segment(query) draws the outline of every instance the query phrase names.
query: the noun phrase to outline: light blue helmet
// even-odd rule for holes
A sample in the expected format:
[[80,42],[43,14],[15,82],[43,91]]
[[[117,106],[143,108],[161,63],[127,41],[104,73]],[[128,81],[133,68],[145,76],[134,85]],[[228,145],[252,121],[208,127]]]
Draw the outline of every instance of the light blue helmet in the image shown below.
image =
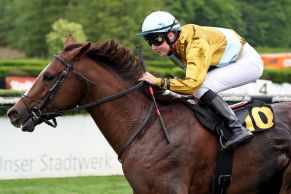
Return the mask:
[[174,16],[167,12],[163,11],[156,11],[147,16],[144,21],[142,27],[142,32],[137,34],[137,36],[142,36],[142,37],[146,36],[150,34],[162,32],[176,31],[180,31],[181,27],[179,22],[176,20]]

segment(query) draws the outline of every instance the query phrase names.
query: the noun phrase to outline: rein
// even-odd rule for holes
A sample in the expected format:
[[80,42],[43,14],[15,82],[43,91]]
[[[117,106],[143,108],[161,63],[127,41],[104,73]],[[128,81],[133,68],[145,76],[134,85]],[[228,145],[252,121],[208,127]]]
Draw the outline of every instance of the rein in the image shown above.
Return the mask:
[[[46,107],[53,98],[58,89],[59,89],[64,81],[68,76],[70,72],[72,72],[73,67],[76,63],[76,60],[70,63],[68,62],[60,56],[56,55],[55,57],[66,67],[62,72],[60,76],[53,86],[49,90],[48,94],[43,101],[39,103],[41,105],[30,108],[30,112],[32,120],[36,123],[40,123],[42,121],[49,125],[53,127],[57,127],[57,122],[55,118],[69,112],[77,111],[100,105],[101,104],[112,101],[128,94],[144,86],[145,82],[140,82],[132,87],[125,90],[117,93],[111,96],[105,97],[101,99],[91,102],[87,104],[80,105],[76,105],[76,107],[64,110],[48,112],[44,113],[43,114],[42,109]],[[155,105],[157,106],[155,101],[151,101],[150,107],[145,116],[145,117],[138,127],[135,129],[133,134],[129,137],[127,141],[121,149],[118,155],[118,159],[121,163],[121,156],[125,151],[142,131],[142,130],[149,121],[153,111]],[[29,97],[23,94],[23,97],[33,100]],[[53,121],[49,121],[51,118]]]
[[[54,111],[43,113],[42,110],[45,106],[46,107],[53,98],[55,94],[61,86],[64,81],[72,71],[73,67],[76,63],[76,61],[74,61],[70,63],[68,62],[60,56],[56,55],[55,57],[66,67],[62,72],[60,76],[53,86],[50,88],[48,93],[44,100],[41,102],[39,106],[32,107],[30,111],[31,112],[31,116],[34,122],[44,121],[47,124],[53,127],[57,127],[57,123],[54,117],[61,116],[65,113],[77,111],[84,109],[85,109],[99,105],[116,99],[128,94],[140,88],[144,85],[144,82],[140,82],[134,86],[118,93],[114,95],[97,100],[87,104],[81,105],[76,105],[76,107],[64,110],[58,111]],[[22,95],[25,97],[29,99],[30,99],[27,95]],[[53,118],[53,122],[49,121],[51,117],[52,120]]]
[[64,114],[65,113],[77,111],[84,109],[85,109],[99,105],[107,102],[112,101],[128,94],[140,88],[144,85],[144,82],[139,82],[139,83],[132,87],[120,92],[115,94],[111,96],[106,97],[92,102],[87,104],[81,105],[76,105],[76,107],[69,109],[58,111],[49,112],[45,113],[41,113],[40,116],[56,116],[54,115],[60,116]]

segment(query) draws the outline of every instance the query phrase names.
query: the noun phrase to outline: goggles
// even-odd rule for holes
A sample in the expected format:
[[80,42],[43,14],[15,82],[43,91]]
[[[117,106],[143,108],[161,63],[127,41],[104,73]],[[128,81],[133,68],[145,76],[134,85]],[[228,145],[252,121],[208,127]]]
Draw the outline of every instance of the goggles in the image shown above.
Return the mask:
[[156,46],[159,46],[164,42],[165,38],[163,34],[155,34],[157,35],[152,36],[154,35],[146,37],[145,38],[145,39],[151,47],[152,45]]

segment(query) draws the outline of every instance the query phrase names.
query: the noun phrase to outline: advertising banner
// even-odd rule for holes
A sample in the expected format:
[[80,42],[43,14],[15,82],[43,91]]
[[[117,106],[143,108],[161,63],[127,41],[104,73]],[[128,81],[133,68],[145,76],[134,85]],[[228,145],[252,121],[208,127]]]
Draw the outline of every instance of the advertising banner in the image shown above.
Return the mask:
[[89,115],[78,115],[74,116],[66,116],[58,118],[58,128],[53,128],[45,124],[38,126],[33,133],[23,132],[19,129],[12,126],[7,118],[0,118],[0,179],[38,178],[49,177],[68,177],[79,176],[102,175],[123,175],[122,170],[116,154],[101,133]]
[[36,78],[37,77],[27,77],[11,76],[6,76],[5,79],[6,89],[10,89],[14,90],[25,91],[29,89],[32,85]]

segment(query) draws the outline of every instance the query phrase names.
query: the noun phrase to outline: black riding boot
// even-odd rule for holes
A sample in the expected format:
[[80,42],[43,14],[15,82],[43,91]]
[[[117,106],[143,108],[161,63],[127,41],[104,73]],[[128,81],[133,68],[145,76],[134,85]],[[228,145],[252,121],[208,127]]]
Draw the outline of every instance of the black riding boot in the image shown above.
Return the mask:
[[222,98],[212,91],[208,90],[200,99],[200,101],[217,114],[224,122],[228,127],[231,133],[231,137],[227,139],[227,140],[224,144],[224,148],[227,148],[236,146],[236,145],[244,142],[253,136],[253,134],[241,124],[233,111]]

